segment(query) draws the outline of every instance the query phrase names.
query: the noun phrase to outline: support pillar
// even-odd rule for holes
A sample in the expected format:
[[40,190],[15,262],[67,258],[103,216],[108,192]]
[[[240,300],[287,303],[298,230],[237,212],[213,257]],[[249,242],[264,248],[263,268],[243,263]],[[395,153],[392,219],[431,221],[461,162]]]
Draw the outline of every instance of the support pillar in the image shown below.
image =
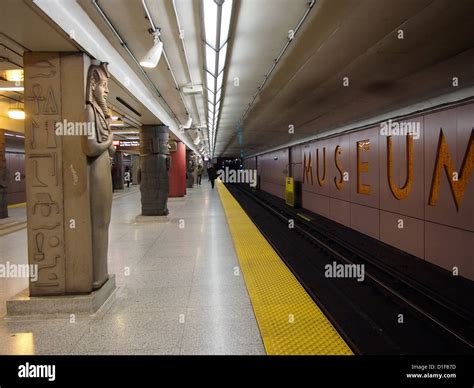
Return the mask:
[[165,216],[169,214],[167,206],[169,187],[169,179],[168,172],[170,168],[169,143],[169,128],[164,125],[147,125],[141,127],[140,136],[140,168],[139,175],[142,209],[142,216]]
[[169,198],[175,198],[184,197],[186,193],[186,146],[180,141],[176,141],[176,151],[171,153],[171,160],[172,160],[170,172],[169,173],[170,185]]
[[[64,295],[88,294],[106,284],[107,293],[101,292],[101,300],[110,294],[112,278],[108,280],[106,263],[108,240],[108,222],[110,218],[111,190],[110,172],[106,174],[110,164],[109,156],[112,140],[106,119],[99,120],[100,114],[104,115],[106,92],[99,102],[97,88],[107,89],[108,70],[95,62],[92,67],[90,57],[80,53],[26,52],[24,58],[25,80],[25,152],[27,205],[28,258],[30,264],[38,267],[38,280],[29,279],[29,297]],[[40,298],[24,309],[17,306],[32,301],[24,299],[9,302],[12,311],[28,311],[32,313],[47,313],[47,311],[34,311],[34,306],[41,306]],[[57,298],[57,304],[66,303],[70,311],[74,312],[74,301]],[[91,306],[98,308],[97,302],[94,298]]]

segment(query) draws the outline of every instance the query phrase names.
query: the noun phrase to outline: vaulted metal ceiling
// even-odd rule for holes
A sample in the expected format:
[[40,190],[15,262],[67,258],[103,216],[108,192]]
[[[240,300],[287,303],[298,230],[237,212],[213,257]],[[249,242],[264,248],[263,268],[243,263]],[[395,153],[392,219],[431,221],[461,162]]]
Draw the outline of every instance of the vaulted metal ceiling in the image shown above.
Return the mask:
[[[430,0],[406,0],[392,1],[370,0],[319,0],[309,15],[300,32],[293,41],[246,117],[239,137],[235,132],[222,135],[217,153],[228,155],[237,155],[243,150],[246,154],[258,152],[324,132],[343,125],[454,90],[452,82],[453,76],[459,79],[459,88],[474,85],[474,73],[471,68],[474,61],[474,30],[471,25],[474,12],[474,1]],[[265,28],[266,19],[263,11],[254,14],[255,18],[262,20],[261,30]],[[256,50],[265,51],[265,41],[256,39],[252,43],[259,46]],[[349,87],[343,87],[343,77],[349,78]],[[295,134],[288,134],[289,124],[295,127]],[[403,30],[403,39],[399,39],[399,30]]]

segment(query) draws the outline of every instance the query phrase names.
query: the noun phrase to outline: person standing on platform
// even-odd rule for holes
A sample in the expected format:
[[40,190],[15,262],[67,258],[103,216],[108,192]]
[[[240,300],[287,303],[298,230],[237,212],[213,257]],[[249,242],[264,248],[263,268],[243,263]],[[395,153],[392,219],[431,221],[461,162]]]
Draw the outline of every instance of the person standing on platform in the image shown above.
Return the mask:
[[127,189],[128,188],[130,187],[131,177],[131,173],[129,165],[125,166],[125,170],[124,179],[127,185]]
[[210,180],[212,189],[214,189],[215,181],[217,178],[217,173],[214,167],[214,166],[211,165],[208,170],[209,182]]
[[203,169],[203,167],[200,163],[197,168],[197,184],[200,185],[201,185]]

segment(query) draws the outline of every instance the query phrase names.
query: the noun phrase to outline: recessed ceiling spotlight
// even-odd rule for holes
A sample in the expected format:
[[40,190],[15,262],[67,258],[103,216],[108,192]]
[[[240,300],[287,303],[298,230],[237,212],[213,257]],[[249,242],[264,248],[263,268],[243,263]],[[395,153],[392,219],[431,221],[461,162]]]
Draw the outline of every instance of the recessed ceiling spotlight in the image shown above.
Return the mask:
[[14,69],[10,70],[6,70],[5,73],[5,77],[7,81],[14,82],[22,82],[24,79],[24,73],[23,69]]
[[20,92],[24,91],[24,87],[22,86],[0,86],[0,91],[16,92]]
[[10,108],[7,113],[9,118],[11,119],[18,120],[24,120],[25,118],[25,111],[21,108]]

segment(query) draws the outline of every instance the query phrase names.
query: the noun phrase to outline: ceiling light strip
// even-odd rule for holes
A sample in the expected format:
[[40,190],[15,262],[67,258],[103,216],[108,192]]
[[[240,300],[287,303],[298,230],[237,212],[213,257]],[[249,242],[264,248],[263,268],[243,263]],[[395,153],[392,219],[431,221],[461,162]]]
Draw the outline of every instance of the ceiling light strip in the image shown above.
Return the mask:
[[[205,35],[204,39],[205,43],[204,50],[207,76],[206,81],[208,91],[208,103],[213,105],[214,109],[209,108],[208,117],[208,128],[210,143],[210,153],[214,155],[218,124],[220,115],[221,95],[221,90],[223,86],[224,73],[228,44],[228,39],[232,14],[233,0],[221,0],[217,1],[211,0],[203,0],[202,5],[204,20],[204,31]],[[219,102],[218,100],[216,93],[219,93]],[[209,65],[213,65],[213,68]],[[209,125],[212,121],[212,125]]]

